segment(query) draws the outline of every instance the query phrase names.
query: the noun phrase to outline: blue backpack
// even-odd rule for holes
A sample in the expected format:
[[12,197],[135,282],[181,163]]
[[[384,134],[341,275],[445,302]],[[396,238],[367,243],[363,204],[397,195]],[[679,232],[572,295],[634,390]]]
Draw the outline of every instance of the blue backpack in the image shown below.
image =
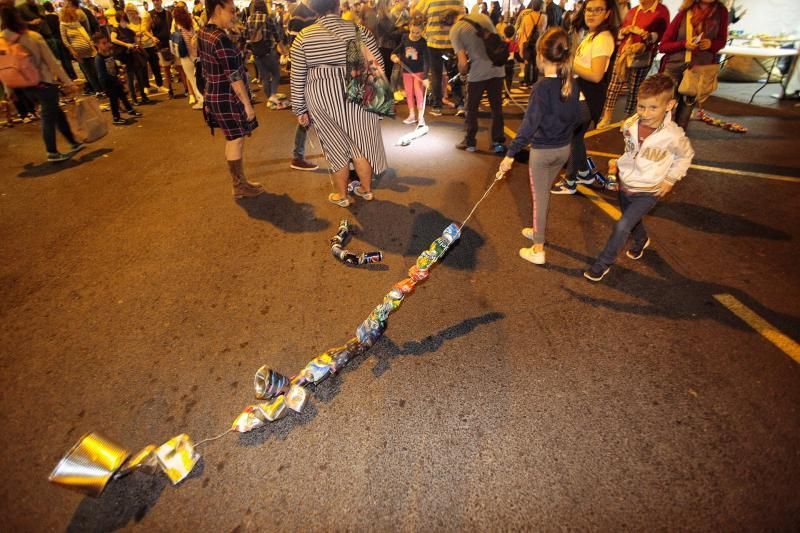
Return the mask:
[[189,57],[189,53],[188,48],[183,38],[182,34],[179,30],[175,30],[170,36],[170,40],[177,46],[178,52],[179,57],[184,58]]

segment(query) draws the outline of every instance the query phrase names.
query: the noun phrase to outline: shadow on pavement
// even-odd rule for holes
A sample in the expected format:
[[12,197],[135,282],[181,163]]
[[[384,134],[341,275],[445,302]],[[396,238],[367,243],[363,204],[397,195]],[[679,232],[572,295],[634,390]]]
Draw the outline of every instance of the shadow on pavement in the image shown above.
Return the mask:
[[90,152],[86,152],[79,157],[75,157],[66,161],[55,163],[44,162],[39,164],[28,163],[23,166],[24,170],[17,175],[17,177],[24,178],[33,178],[51,175],[76,167],[84,163],[92,161],[113,151],[111,148],[102,148]]
[[[596,307],[601,306],[615,311],[640,315],[662,316],[674,320],[714,319],[737,330],[752,331],[747,324],[716,301],[714,295],[729,293],[773,326],[792,338],[800,338],[800,318],[771,310],[737,288],[717,283],[701,281],[684,276],[677,272],[654,250],[649,249],[640,261],[656,271],[657,278],[626,268],[623,259],[612,267],[608,275],[596,285],[586,280],[586,290],[579,292],[567,287],[562,289],[580,302]],[[557,245],[549,245],[550,249],[584,262],[579,268],[568,268],[548,263],[548,269],[572,276],[580,276],[594,259]],[[598,292],[607,288],[618,291],[638,299],[645,303],[623,302],[597,296]]]
[[239,435],[238,444],[245,446],[258,446],[263,444],[273,436],[277,439],[284,440],[294,428],[308,424],[317,416],[318,412],[315,406],[315,402],[324,404],[329,403],[337,396],[341,389],[342,380],[341,376],[345,375],[359,368],[371,355],[377,359],[377,364],[373,370],[375,376],[380,378],[390,367],[390,361],[396,357],[409,355],[418,356],[435,352],[447,341],[469,334],[480,325],[491,323],[505,318],[505,314],[498,312],[492,312],[468,319],[418,341],[405,342],[401,348],[385,335],[381,338],[371,350],[364,355],[354,359],[336,376],[332,376],[310,390],[310,398],[301,414],[292,413],[276,422],[250,432]]
[[791,240],[791,236],[783,231],[751,221],[739,215],[722,212],[712,208],[684,202],[671,201],[660,204],[652,212],[653,216],[670,220],[695,230],[711,233],[735,236],[761,238],[786,241]]
[[409,341],[400,346],[394,343],[390,338],[386,337],[375,354],[378,363],[373,369],[373,374],[378,378],[390,368],[391,359],[402,356],[419,356],[430,353],[435,353],[447,341],[469,334],[479,326],[487,324],[504,319],[506,314],[499,312],[490,312],[483,315],[466,319],[459,323],[440,331],[434,335],[430,335],[419,341]]
[[[70,533],[101,532],[113,531],[124,528],[132,521],[136,523],[140,522],[155,505],[163,490],[168,484],[167,478],[159,473],[153,476],[140,473],[134,473],[126,477],[109,483],[108,487],[100,498],[87,497],[82,500],[75,511],[66,531]],[[202,473],[202,460],[196,467],[197,473],[193,472],[193,478]]]
[[[384,200],[377,199],[370,202],[358,204],[351,212],[362,228],[357,234],[358,239],[383,252],[416,257],[436,239],[449,224],[456,221],[446,217],[440,212],[418,202],[406,205]],[[484,239],[474,230],[467,226],[457,244],[448,251],[446,261],[440,261],[445,266],[458,269],[474,270],[477,263],[477,251],[484,243]],[[397,231],[407,231],[410,227],[411,235],[398,235]]]
[[326,220],[317,218],[312,204],[295,202],[288,194],[279,195],[266,192],[256,197],[240,199],[235,202],[252,218],[268,222],[285,231],[293,233],[306,232],[316,232],[328,228],[331,224]]

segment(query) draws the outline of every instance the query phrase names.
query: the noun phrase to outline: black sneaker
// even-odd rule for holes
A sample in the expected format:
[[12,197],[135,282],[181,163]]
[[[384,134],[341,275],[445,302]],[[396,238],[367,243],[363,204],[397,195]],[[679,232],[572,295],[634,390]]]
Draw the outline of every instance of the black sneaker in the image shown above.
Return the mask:
[[591,268],[583,273],[583,276],[587,279],[593,282],[597,282],[601,281],[610,270],[610,267],[604,267],[597,263],[595,263]]
[[72,145],[69,152],[70,155],[73,155],[78,152],[82,150],[85,146],[83,143],[75,143],[77,144]]
[[455,114],[456,117],[464,117],[465,115],[465,111],[463,107],[461,106],[459,106]]
[[432,107],[430,111],[430,114],[433,116],[438,116],[436,117],[442,116],[442,111],[441,107]]
[[112,119],[112,124],[117,125],[126,125],[129,123],[128,120],[121,117],[117,117]]
[[455,147],[460,150],[464,150],[468,152],[474,152],[478,149],[473,145],[469,145],[466,140],[462,140],[462,141],[458,143]]
[[132,109],[128,111],[125,111],[129,114],[127,115],[134,117],[139,117],[143,116],[143,114],[136,110]]
[[592,185],[595,181],[595,175],[589,172],[585,175],[583,175],[579,172],[576,176],[577,183],[581,184]]
[[553,185],[550,191],[551,194],[564,195],[573,195],[577,192],[576,190],[577,184],[575,183],[571,184],[563,180]]
[[67,160],[71,158],[72,153],[59,153],[61,152],[49,153],[48,151],[47,158],[47,162],[62,162]]
[[634,260],[637,260],[641,258],[645,249],[649,246],[650,242],[649,238],[642,244],[634,243],[628,251],[626,251],[626,256]]

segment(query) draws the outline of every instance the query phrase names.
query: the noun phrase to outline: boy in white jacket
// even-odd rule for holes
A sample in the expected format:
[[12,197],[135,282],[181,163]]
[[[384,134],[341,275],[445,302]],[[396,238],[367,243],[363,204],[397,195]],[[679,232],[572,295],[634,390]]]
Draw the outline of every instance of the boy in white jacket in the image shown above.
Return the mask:
[[615,224],[610,238],[590,269],[584,272],[584,277],[591,281],[598,282],[609,272],[611,266],[631,235],[634,243],[625,254],[630,258],[636,260],[642,257],[643,251],[651,244],[641,219],[655,206],[659,199],[669,193],[674,186],[686,173],[695,154],[683,130],[672,121],[670,114],[675,105],[673,80],[667,74],[656,74],[643,82],[639,89],[637,114],[626,121],[622,128],[625,141],[625,153],[617,161],[620,184],[620,200],[622,216]]

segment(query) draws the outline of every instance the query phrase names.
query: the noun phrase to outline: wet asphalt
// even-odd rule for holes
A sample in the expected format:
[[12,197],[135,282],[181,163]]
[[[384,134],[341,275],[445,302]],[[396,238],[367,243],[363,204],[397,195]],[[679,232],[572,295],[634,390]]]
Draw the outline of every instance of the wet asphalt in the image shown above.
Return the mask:
[[[35,124],[0,131],[0,418],[1,427],[0,527],[6,531],[96,531],[459,530],[796,530],[799,520],[800,365],[713,298],[727,293],[796,342],[800,341],[799,229],[800,182],[693,169],[646,221],[653,243],[639,262],[622,257],[601,284],[589,284],[580,273],[603,246],[614,222],[583,195],[552,198],[548,231],[547,266],[529,265],[517,256],[531,212],[527,173],[521,164],[484,199],[460,240],[391,317],[385,334],[367,354],[315,388],[304,411],[247,434],[232,434],[199,448],[202,458],[188,479],[173,488],[164,477],[137,473],[112,483],[96,500],[49,484],[46,478],[59,459],[85,432],[100,431],[133,451],[186,432],[195,442],[225,430],[245,406],[254,403],[253,374],[263,364],[291,376],[313,357],[343,342],[451,220],[461,222],[492,181],[499,159],[488,153],[488,117],[482,117],[476,155],[456,151],[463,125],[452,114],[429,119],[430,133],[404,149],[392,145],[409,127],[384,119],[383,135],[391,168],[375,185],[376,200],[343,209],[327,203],[328,173],[292,171],[288,165],[294,131],[293,114],[259,107],[260,127],[246,143],[245,168],[250,179],[262,182],[268,193],[252,200],[232,200],[220,133],[212,137],[184,99],[141,107],[145,116],[90,145],[68,164],[46,165]],[[707,109],[749,126],[746,136],[693,122],[689,131],[700,165],[800,179],[800,113],[711,99]],[[343,217],[357,226],[350,249],[383,251],[383,263],[349,268],[330,257],[328,241]],[[588,139],[590,151],[621,153],[622,137],[613,130]],[[522,114],[510,106],[506,125],[516,130]],[[322,163],[318,139],[313,134],[308,156]]]

